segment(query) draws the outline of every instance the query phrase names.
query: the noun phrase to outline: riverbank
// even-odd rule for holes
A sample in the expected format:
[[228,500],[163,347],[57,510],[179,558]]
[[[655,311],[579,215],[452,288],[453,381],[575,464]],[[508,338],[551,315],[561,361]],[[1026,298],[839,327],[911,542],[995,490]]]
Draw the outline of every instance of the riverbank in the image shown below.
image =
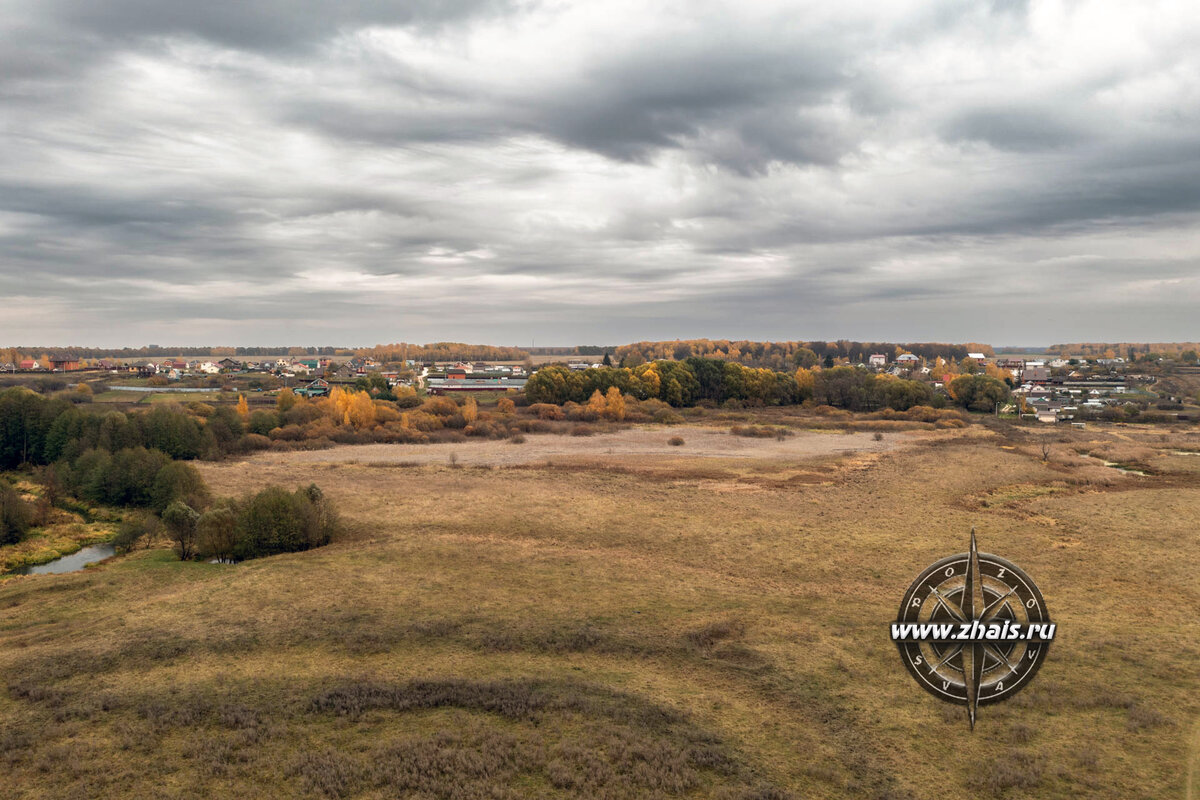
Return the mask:
[[115,527],[112,522],[73,523],[57,524],[31,531],[25,539],[19,543],[0,547],[0,580],[11,576],[7,574],[23,568],[46,564],[64,556],[73,554],[87,546],[110,542],[115,535]]

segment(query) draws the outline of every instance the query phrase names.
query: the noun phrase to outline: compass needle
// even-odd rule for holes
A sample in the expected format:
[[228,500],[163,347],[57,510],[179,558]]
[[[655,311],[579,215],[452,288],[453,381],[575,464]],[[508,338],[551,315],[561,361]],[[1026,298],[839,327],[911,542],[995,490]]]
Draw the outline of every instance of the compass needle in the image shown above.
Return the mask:
[[949,651],[934,667],[935,670],[939,669],[961,652],[963,648],[962,645],[957,645],[952,648]]
[[1006,655],[993,645],[985,644],[983,649],[994,658],[1004,664],[1009,669],[1010,673],[1015,672],[1018,666],[1013,664]]
[[[973,624],[980,619],[984,609],[984,603],[977,547],[974,528],[972,528],[970,542],[968,563],[963,594],[962,611],[968,615]],[[982,679],[984,652],[983,643],[973,642],[963,649],[963,669],[966,688],[969,722],[973,731],[977,711],[979,687]]]
[[967,621],[962,611],[954,606],[950,601],[935,588],[930,588],[930,595],[936,599],[938,605],[959,622],[963,622]]
[[982,615],[982,620],[986,622],[992,620],[999,611],[1004,608],[1005,602],[1008,598],[1016,594],[1016,589],[1010,587],[1008,591],[1003,595],[999,597],[986,607]]

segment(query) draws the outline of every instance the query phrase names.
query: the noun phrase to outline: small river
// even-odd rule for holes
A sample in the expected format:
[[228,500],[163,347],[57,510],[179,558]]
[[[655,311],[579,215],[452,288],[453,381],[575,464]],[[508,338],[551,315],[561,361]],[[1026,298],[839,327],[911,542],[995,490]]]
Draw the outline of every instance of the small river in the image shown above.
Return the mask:
[[85,547],[74,553],[44,564],[34,566],[30,566],[15,570],[13,574],[33,575],[38,574],[57,574],[73,572],[81,570],[88,564],[103,560],[115,555],[115,548],[110,544],[105,543]]

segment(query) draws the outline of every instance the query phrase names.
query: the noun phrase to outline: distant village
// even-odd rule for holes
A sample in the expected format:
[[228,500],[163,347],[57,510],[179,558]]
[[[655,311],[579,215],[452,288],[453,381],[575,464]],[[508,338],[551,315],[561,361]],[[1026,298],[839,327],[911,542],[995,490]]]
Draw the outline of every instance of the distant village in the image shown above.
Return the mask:
[[123,373],[142,378],[158,377],[169,383],[191,378],[224,375],[273,375],[300,395],[316,397],[328,394],[333,384],[352,383],[377,372],[391,387],[410,386],[435,394],[458,391],[506,391],[523,389],[529,373],[525,366],[479,362],[403,362],[403,369],[385,369],[383,364],[368,357],[355,357],[341,361],[327,357],[239,360],[229,357],[216,360],[193,359],[135,360],[122,361],[101,358],[86,362],[76,357],[54,357],[41,360],[27,359],[15,363],[0,363],[0,372],[73,372],[83,370],[100,371],[118,375]]
[[[60,356],[0,364],[0,372],[72,372],[84,370],[159,379],[160,385],[212,376],[273,376],[298,394],[313,397],[327,395],[336,384],[350,384],[376,373],[391,387],[408,386],[433,395],[457,392],[504,392],[523,389],[530,374],[537,369],[527,360],[524,365],[481,362],[392,362],[385,365],[369,357],[357,356],[341,360],[324,356],[267,358],[259,360],[213,359],[116,360],[103,358],[86,361],[78,357]],[[1116,356],[1110,358],[1056,357],[1045,359],[989,356],[975,352],[951,365],[939,358],[931,361],[906,352],[895,355],[877,353],[856,366],[878,373],[928,382],[936,390],[945,390],[944,384],[964,373],[985,374],[1005,381],[1012,389],[1013,404],[996,410],[1049,423],[1075,420],[1077,416],[1138,401],[1160,399],[1145,388],[1159,377],[1144,370],[1157,371],[1158,364],[1135,363]],[[560,361],[573,371],[600,368],[603,363],[584,359]],[[1193,365],[1178,365],[1188,371],[1200,369]]]
[[[963,362],[973,362],[976,371],[1002,379],[1012,387],[1013,403],[1010,407],[998,409],[998,413],[1016,413],[1048,423],[1074,420],[1082,411],[1096,411],[1125,405],[1133,399],[1159,399],[1142,388],[1157,381],[1157,376],[1132,369],[1135,365],[1116,355],[1110,358],[1056,357],[1047,360],[1007,357],[991,358],[982,353],[969,353]],[[932,379],[934,368],[913,354],[901,354],[891,361],[886,354],[872,354],[863,366],[879,372],[907,378],[926,378],[937,389],[943,389],[943,380]]]

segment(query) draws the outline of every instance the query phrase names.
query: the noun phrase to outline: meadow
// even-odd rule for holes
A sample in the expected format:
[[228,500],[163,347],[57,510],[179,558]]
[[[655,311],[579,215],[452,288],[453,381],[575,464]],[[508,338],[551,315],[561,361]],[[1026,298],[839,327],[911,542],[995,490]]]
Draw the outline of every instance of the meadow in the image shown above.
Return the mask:
[[[0,578],[0,753],[2,798],[130,797],[495,798],[923,798],[942,794],[1022,798],[1192,798],[1200,732],[1200,536],[1200,433],[1089,424],[1085,430],[1016,427],[990,421],[959,429],[858,431],[797,429],[786,439],[734,437],[728,427],[648,426],[586,437],[529,435],[526,442],[460,442],[428,459],[409,455],[434,445],[362,445],[309,453],[269,453],[197,465],[216,495],[317,483],[337,504],[351,532],[329,547],[232,565],[179,562],[168,549],[153,546],[71,575]],[[1037,580],[1061,631],[1040,674],[1013,702],[984,707],[972,734],[963,711],[922,693],[903,668],[886,628],[907,585],[929,562],[964,549],[972,525],[983,549],[1015,561]]]

